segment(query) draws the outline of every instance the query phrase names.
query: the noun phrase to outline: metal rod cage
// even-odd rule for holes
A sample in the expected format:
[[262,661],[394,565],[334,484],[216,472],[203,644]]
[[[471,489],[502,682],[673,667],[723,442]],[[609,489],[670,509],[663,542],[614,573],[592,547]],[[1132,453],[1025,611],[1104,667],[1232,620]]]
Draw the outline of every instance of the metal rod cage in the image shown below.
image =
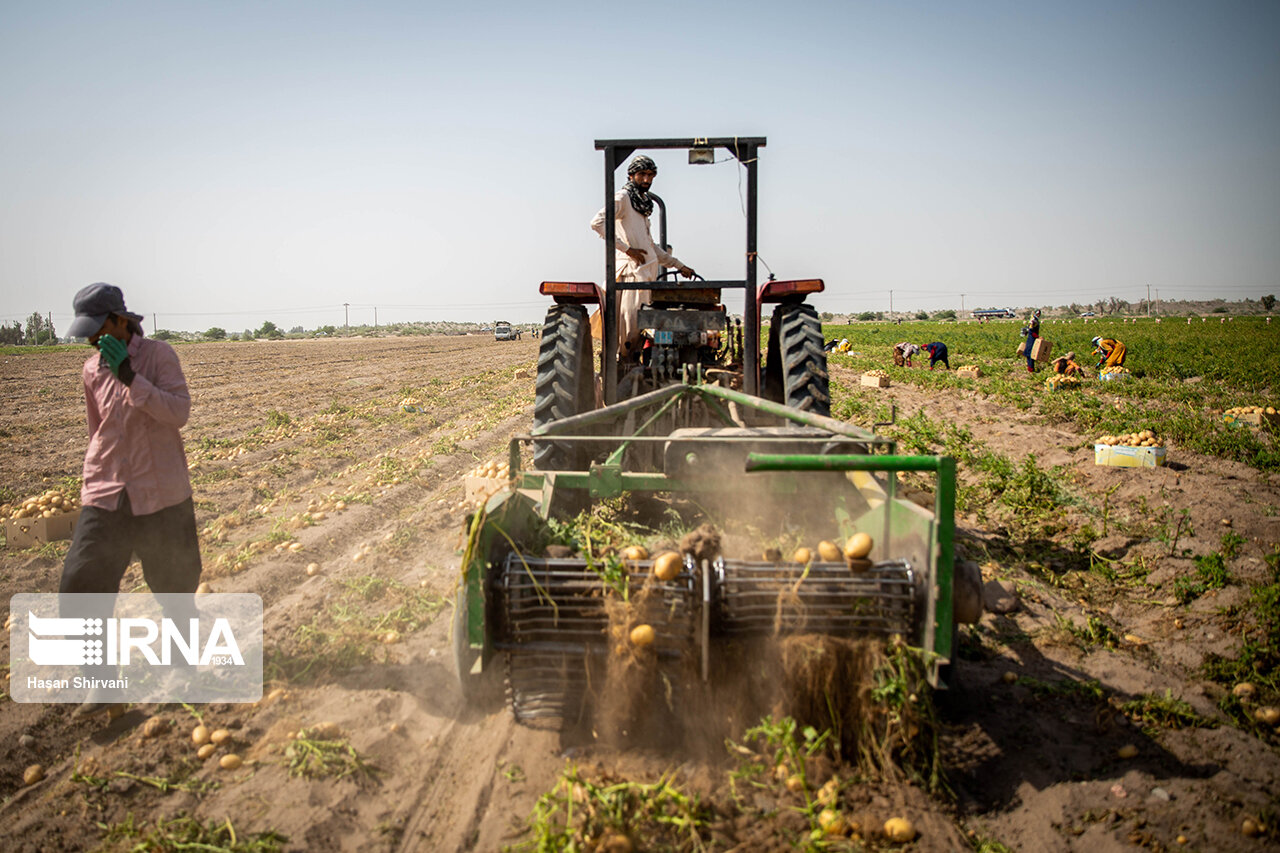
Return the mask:
[[[602,358],[602,379],[604,403],[609,406],[617,401],[618,291],[624,289],[663,289],[663,285],[653,288],[647,282],[641,286],[618,282],[616,264],[616,219],[612,213],[615,193],[615,173],[619,165],[638,149],[654,150],[663,149],[725,148],[745,167],[747,171],[745,280],[707,282],[702,286],[728,288],[741,287],[745,293],[743,312],[744,391],[751,395],[759,395],[759,358],[760,316],[756,307],[757,291],[757,150],[767,144],[765,137],[719,137],[621,140],[595,140],[595,148],[604,152],[605,182],[604,210],[609,213],[605,217],[605,277],[604,334]],[[664,203],[662,244],[666,242],[666,209]]]

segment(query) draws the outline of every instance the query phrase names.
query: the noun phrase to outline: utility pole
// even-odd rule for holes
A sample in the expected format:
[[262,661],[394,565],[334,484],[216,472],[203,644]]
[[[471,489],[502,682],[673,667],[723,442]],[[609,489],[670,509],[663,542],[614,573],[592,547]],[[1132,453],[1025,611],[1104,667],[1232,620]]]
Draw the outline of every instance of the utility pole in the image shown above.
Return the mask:
[[57,340],[51,318],[51,311],[47,313],[47,322],[50,333],[50,345],[56,344]]
[[963,314],[964,308],[964,300],[965,294],[961,292],[960,296],[961,304],[961,311]]
[[152,317],[153,319],[153,338],[156,333],[156,325],[157,321],[156,314],[153,313]]
[[349,303],[344,303],[344,336],[349,335]]
[[1159,291],[1157,287],[1156,289],[1157,313],[1158,314],[1160,313],[1159,304]]
[[889,309],[890,319],[892,319],[893,309],[893,291],[891,288],[889,291]]
[[374,322],[375,330],[375,336],[378,328],[377,311],[376,305],[373,310],[374,310],[374,314],[375,324]]

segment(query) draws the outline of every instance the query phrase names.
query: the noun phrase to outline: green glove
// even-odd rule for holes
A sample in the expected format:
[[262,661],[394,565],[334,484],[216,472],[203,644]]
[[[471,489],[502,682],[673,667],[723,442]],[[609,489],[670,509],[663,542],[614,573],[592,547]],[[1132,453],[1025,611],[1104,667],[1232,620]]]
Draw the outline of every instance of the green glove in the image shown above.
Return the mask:
[[112,373],[126,385],[130,385],[134,377],[134,373],[126,345],[113,336],[105,334],[99,338],[97,345],[102,357],[107,363]]

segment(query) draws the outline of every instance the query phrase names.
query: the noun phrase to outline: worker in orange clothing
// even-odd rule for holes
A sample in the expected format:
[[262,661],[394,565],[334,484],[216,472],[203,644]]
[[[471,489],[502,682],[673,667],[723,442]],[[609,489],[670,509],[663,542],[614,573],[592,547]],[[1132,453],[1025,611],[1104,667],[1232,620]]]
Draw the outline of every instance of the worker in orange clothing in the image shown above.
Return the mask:
[[1126,355],[1126,349],[1125,344],[1117,340],[1108,338],[1095,337],[1091,340],[1095,348],[1094,352],[1099,358],[1097,365],[1098,368],[1123,366]]
[[1081,376],[1085,375],[1084,368],[1075,361],[1075,353],[1069,350],[1064,356],[1054,359],[1051,363],[1055,373],[1070,376]]

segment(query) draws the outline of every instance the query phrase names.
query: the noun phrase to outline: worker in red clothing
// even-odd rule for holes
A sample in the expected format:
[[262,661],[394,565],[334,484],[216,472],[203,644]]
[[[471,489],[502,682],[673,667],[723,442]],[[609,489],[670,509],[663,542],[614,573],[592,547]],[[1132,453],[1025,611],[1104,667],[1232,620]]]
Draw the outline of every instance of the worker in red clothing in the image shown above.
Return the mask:
[[929,370],[933,370],[937,362],[941,361],[946,369],[950,371],[947,346],[941,342],[933,342],[923,346],[922,350],[928,354],[930,358]]
[[[85,337],[99,352],[85,362],[82,370],[89,438],[83,469],[82,508],[64,564],[59,593],[116,593],[133,554],[139,555],[146,584],[153,593],[195,593],[202,569],[189,473],[180,428],[187,423],[191,401],[177,353],[167,342],[144,338],[140,316],[127,310],[120,288],[100,282],[81,289],[72,300],[76,316],[67,333],[73,337]],[[103,709],[105,703],[86,701],[76,712],[81,715]]]

